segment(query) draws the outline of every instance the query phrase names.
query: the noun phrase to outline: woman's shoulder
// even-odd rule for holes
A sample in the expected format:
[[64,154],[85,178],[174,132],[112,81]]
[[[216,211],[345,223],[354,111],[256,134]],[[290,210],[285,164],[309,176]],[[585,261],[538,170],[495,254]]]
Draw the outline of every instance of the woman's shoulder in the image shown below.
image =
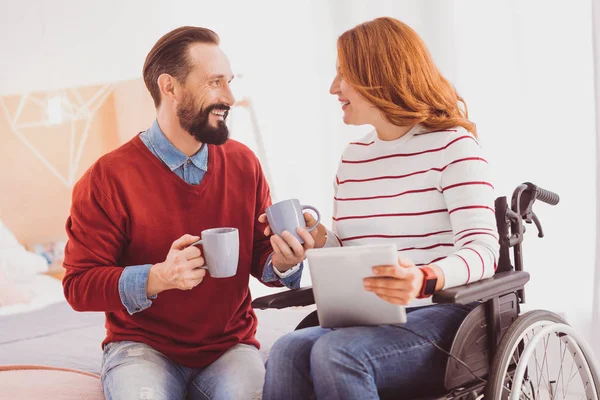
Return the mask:
[[374,150],[375,144],[376,134],[375,130],[374,130],[354,140],[347,144],[342,154],[342,158],[353,158],[362,156],[366,154],[370,154]]
[[433,129],[423,130],[414,134],[412,139],[413,143],[416,142],[423,148],[442,150],[446,152],[452,152],[461,149],[479,147],[479,143],[476,137],[469,131],[462,127],[453,127],[455,128],[437,130]]
[[377,131],[373,130],[358,139],[350,142],[347,146],[347,149],[352,148],[360,148],[369,147],[373,145],[375,141],[376,136],[376,132]]
[[417,126],[413,133],[413,138],[417,138],[421,140],[433,141],[440,142],[447,141],[451,141],[457,138],[464,136],[470,136],[475,139],[474,135],[463,127],[459,126],[451,128],[445,129],[441,129],[429,128],[421,126]]

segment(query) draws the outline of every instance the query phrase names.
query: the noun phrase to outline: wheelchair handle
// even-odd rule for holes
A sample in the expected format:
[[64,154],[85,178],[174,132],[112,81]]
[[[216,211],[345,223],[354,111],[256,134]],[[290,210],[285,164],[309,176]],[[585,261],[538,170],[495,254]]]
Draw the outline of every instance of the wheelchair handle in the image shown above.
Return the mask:
[[552,205],[556,205],[558,204],[560,199],[558,194],[548,190],[535,186],[535,195],[536,199],[548,204]]

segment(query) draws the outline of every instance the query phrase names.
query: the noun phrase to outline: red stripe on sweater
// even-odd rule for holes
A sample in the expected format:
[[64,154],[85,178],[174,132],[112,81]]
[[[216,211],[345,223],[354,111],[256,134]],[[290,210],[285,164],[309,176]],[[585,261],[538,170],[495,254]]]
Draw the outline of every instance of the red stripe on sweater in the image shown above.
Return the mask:
[[437,191],[437,188],[429,188],[425,189],[411,190],[396,194],[366,197],[348,198],[342,198],[334,197],[334,200],[339,201],[350,201],[369,200],[389,198],[393,198],[408,194],[423,193],[433,191]]
[[397,251],[401,252],[399,251],[419,250],[427,250],[439,247],[454,247],[454,244],[450,243],[439,243],[437,244],[425,247],[417,248],[418,247],[413,247],[400,249]]
[[441,168],[432,168],[425,170],[418,171],[407,174],[395,176],[384,176],[376,177],[361,179],[348,179],[340,181],[338,178],[338,185],[349,183],[364,182],[380,180],[389,179],[397,179],[404,178],[433,171],[442,172],[451,165],[463,162],[470,161],[481,161],[487,163],[487,162],[484,158],[476,157],[469,157],[455,160]]
[[440,261],[444,259],[445,257],[446,259],[445,255],[444,257],[440,257],[433,260],[428,263],[431,264],[432,264],[438,261]]
[[495,213],[495,210],[492,208],[487,206],[479,205],[474,205],[470,206],[465,206],[456,208],[449,211],[449,214],[451,214],[457,211],[472,209],[487,209]]
[[495,232],[495,230],[494,229],[486,228],[470,228],[461,231],[457,233],[456,234],[455,236],[459,235],[465,232],[475,230],[486,231],[490,231]]
[[440,257],[433,260],[427,263],[423,264],[416,264],[416,266],[421,266],[430,265],[438,261],[442,260],[447,257],[446,256]]
[[478,185],[486,185],[494,189],[494,187],[491,183],[482,181],[475,181],[471,182],[467,182],[459,183],[447,186],[447,187],[442,188],[442,192],[443,192],[450,189],[463,186]]
[[433,232],[424,234],[404,235],[393,235],[377,234],[369,235],[355,236],[341,239],[341,241],[346,241],[363,239],[368,238],[419,238],[432,236],[445,233],[451,233],[451,230],[444,230],[446,231]]
[[466,248],[464,249],[470,250],[476,253],[481,261],[482,270],[482,274],[481,275],[480,280],[483,279],[484,274],[485,270],[484,260],[483,259],[479,252],[474,249],[470,248]]
[[351,142],[350,145],[366,146],[370,146],[375,143],[374,142],[373,140],[372,142],[368,143],[355,142]]
[[338,221],[346,220],[351,219],[365,219],[369,218],[392,217],[416,216],[432,214],[437,213],[447,212],[447,209],[439,209],[435,210],[413,213],[407,213],[385,214],[361,215],[354,216],[350,216],[335,218],[334,216],[333,220],[337,222]]
[[467,234],[456,240],[456,242],[458,242],[470,236],[477,235],[488,235],[493,237],[496,239],[498,239],[496,235],[492,233],[486,232],[475,232]]
[[470,268],[466,260],[461,256],[457,254],[456,254],[464,263],[467,269],[468,275],[467,280],[465,284],[468,284],[471,276],[471,273]]
[[466,139],[470,139],[475,141],[474,137],[469,135],[465,135],[454,139],[443,147],[436,148],[413,153],[401,153],[382,156],[370,159],[362,160],[342,160],[342,163],[353,164],[357,164],[368,163],[386,159],[402,157],[408,157],[420,155],[430,153],[441,151],[447,148],[453,144],[461,140]]

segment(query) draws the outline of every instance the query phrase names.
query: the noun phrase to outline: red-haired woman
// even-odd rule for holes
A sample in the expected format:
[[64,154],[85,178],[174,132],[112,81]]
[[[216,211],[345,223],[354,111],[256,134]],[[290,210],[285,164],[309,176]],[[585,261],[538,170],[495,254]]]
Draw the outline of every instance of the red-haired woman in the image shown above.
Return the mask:
[[[375,399],[381,395],[392,394],[397,398],[412,398],[441,393],[447,356],[435,346],[448,350],[459,326],[473,306],[431,304],[431,294],[435,291],[476,281],[493,275],[499,250],[493,204],[495,191],[489,180],[488,166],[477,140],[475,125],[468,120],[464,101],[435,66],[423,41],[409,26],[393,18],[379,18],[354,27],[338,38],[337,74],[329,90],[341,103],[344,123],[354,125],[372,125],[375,129],[357,142],[350,143],[344,152],[335,181],[333,231],[315,230],[315,247],[383,243],[395,243],[399,251],[398,265],[375,267],[373,277],[365,279],[364,288],[390,303],[407,305],[408,322],[402,326],[353,327],[331,330],[314,327],[295,331],[279,339],[270,352],[263,396],[267,399],[305,399],[315,396],[319,399]],[[303,249],[298,243],[286,248],[280,237],[273,237],[275,255],[293,263],[304,259]]]

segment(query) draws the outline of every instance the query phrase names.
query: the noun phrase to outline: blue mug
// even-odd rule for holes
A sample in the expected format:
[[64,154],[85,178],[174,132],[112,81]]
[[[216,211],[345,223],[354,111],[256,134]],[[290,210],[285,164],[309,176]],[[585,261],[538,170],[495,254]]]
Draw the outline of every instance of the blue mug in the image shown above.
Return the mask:
[[[266,215],[272,232],[280,236],[284,231],[288,231],[298,239],[300,243],[304,243],[303,239],[298,234],[296,230],[299,227],[306,228],[310,232],[316,228],[320,222],[321,216],[319,212],[315,207],[307,205],[301,205],[298,199],[287,199],[274,204],[266,209]],[[306,227],[306,225],[303,213],[305,209],[311,210],[315,212],[317,216],[317,220],[314,226],[310,227]]]

